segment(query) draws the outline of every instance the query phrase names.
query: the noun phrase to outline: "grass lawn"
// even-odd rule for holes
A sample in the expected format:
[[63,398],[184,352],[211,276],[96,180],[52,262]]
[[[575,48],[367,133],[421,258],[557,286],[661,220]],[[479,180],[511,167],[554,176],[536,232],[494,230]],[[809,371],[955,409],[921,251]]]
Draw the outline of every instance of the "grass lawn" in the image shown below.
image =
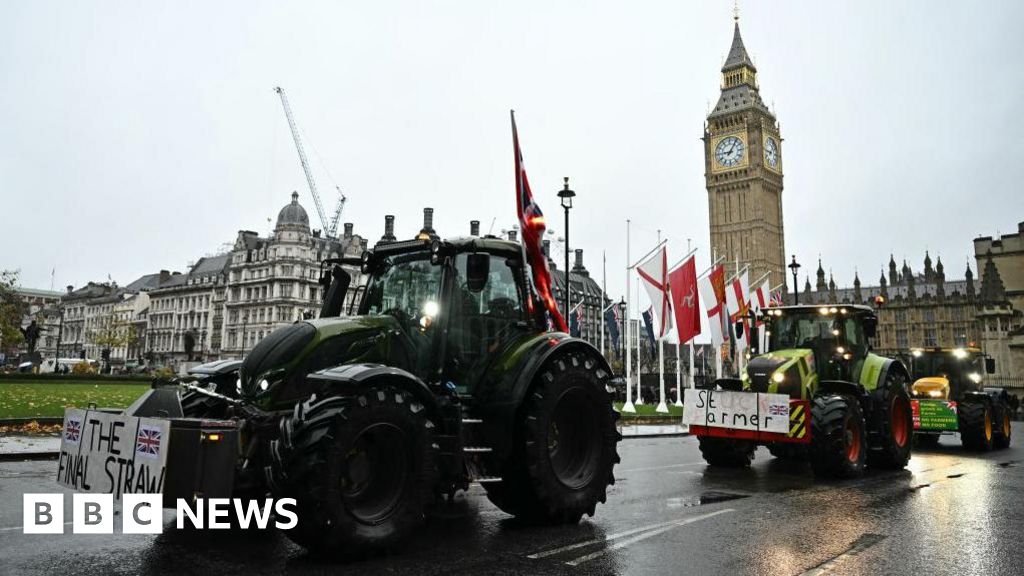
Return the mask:
[[63,417],[65,407],[78,407],[83,408],[93,403],[100,407],[112,407],[123,408],[129,405],[149,388],[149,384],[130,384],[101,382],[48,382],[20,381],[16,383],[0,383],[0,418],[53,417]]
[[[656,412],[657,402],[653,403],[646,403],[642,405],[635,405],[636,410],[636,414],[626,413],[622,413],[622,418],[628,418],[641,417],[645,418],[658,417],[672,417],[678,419],[682,417],[682,407],[677,407],[672,402],[666,402],[670,412],[667,414]],[[623,403],[619,402],[614,402],[614,410],[621,412]]]

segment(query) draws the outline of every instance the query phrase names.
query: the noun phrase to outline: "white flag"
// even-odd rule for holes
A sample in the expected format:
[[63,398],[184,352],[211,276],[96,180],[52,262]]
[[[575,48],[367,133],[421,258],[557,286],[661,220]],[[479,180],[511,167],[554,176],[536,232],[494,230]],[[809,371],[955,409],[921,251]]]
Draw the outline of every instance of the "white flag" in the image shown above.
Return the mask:
[[653,316],[655,317],[657,330],[655,334],[659,340],[665,337],[673,326],[668,278],[667,250],[663,247],[647,260],[637,266],[637,270],[651,301]]

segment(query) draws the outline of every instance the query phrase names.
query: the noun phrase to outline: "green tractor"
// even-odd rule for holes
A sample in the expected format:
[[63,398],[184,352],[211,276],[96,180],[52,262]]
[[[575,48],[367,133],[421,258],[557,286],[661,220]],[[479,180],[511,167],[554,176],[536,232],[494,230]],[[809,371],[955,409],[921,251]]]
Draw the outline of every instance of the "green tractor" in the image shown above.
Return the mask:
[[[540,301],[532,294],[521,245],[491,237],[444,240],[431,239],[380,244],[357,259],[331,259],[321,265],[325,297],[320,319],[300,321],[274,331],[258,343],[242,361],[222,361],[198,367],[177,386],[151,390],[148,394],[180,393],[182,418],[175,418],[176,408],[155,400],[133,416],[151,416],[154,409],[171,419],[171,451],[174,459],[175,427],[193,426],[196,419],[219,422],[239,438],[229,496],[252,498],[295,498],[299,525],[285,532],[295,542],[315,552],[347,554],[393,549],[419,525],[429,506],[479,482],[495,506],[527,522],[573,524],[605,501],[607,487],[613,483],[619,435],[608,387],[612,372],[601,354],[587,342],[547,328]],[[168,462],[169,485],[182,476],[201,479],[182,490],[185,497],[219,495],[208,486],[219,485],[191,464],[198,456],[173,469],[177,461]],[[351,278],[341,265],[359,266],[369,281],[357,290],[347,315],[340,314]]]
[[761,319],[767,332],[768,350],[753,354],[741,378],[716,380],[712,389],[698,391],[683,410],[692,432],[698,436],[703,458],[712,466],[749,466],[757,445],[764,445],[778,458],[809,461],[818,477],[851,478],[862,474],[866,466],[897,469],[905,467],[910,457],[913,431],[908,371],[902,362],[872,354],[869,342],[874,337],[878,318],[870,307],[855,305],[817,306],[801,305],[768,308]]
[[964,448],[975,451],[987,451],[993,448],[1007,448],[1011,441],[1011,418],[1013,398],[1002,388],[986,387],[984,383],[985,375],[995,373],[995,360],[973,346],[950,349],[934,348],[911,349],[910,364],[914,379],[911,389],[915,431],[914,439],[919,447],[936,447],[942,434],[959,432]]

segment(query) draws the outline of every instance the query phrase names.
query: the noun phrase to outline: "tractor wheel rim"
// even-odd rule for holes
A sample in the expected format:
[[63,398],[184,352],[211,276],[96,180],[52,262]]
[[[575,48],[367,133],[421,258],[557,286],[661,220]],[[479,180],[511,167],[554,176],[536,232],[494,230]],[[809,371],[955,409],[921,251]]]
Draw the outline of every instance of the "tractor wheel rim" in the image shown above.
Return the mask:
[[990,411],[986,408],[985,412],[984,421],[984,429],[985,437],[986,441],[991,441],[993,433],[993,428],[991,415]]
[[398,427],[388,423],[377,423],[366,427],[354,439],[351,450],[344,457],[342,484],[342,496],[346,507],[357,520],[366,524],[377,524],[389,517],[401,501],[411,466],[411,457],[405,433]]
[[901,447],[905,446],[908,440],[909,434],[909,428],[907,420],[908,408],[908,404],[905,398],[901,397],[897,397],[893,403],[891,414],[892,419],[891,426],[892,437],[897,447]]
[[855,463],[859,461],[861,447],[860,426],[852,419],[847,422],[845,431],[846,439],[846,457],[849,462]]
[[571,388],[563,393],[556,403],[548,429],[548,455],[552,470],[559,482],[571,489],[580,489],[588,485],[596,475],[601,452],[601,433],[596,414],[590,402],[586,390],[582,388]]

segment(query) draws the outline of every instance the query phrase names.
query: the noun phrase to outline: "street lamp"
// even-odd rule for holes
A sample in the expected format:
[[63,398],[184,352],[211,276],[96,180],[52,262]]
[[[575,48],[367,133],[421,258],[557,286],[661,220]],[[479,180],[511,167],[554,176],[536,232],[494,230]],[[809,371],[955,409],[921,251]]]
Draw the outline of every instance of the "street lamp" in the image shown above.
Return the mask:
[[569,177],[564,177],[564,188],[558,193],[565,216],[565,288],[564,311],[564,318],[567,323],[569,321],[570,305],[570,269],[569,264],[570,260],[569,249],[569,210],[572,208],[575,192],[569,188]]
[[623,371],[625,371],[625,365],[624,360],[626,351],[625,346],[626,346],[625,325],[625,314],[627,305],[623,297],[618,304],[620,314],[619,315],[621,327],[620,332],[620,340],[622,352],[620,356],[620,361],[622,361]]
[[795,255],[791,255],[792,260],[788,267],[791,271],[793,277],[794,297],[794,305],[799,304],[798,298],[799,290],[797,277],[798,271],[801,266],[796,260]]

